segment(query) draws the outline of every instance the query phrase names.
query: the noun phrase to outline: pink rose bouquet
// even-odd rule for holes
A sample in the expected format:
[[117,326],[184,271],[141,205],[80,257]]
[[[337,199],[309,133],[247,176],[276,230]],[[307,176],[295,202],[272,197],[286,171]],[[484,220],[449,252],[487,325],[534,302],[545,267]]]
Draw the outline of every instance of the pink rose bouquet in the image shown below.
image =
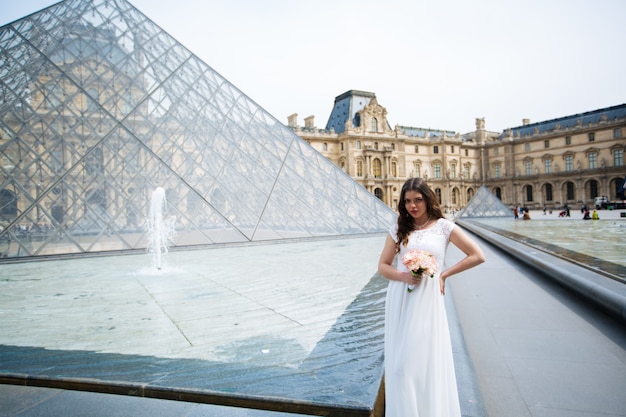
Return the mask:
[[[402,258],[402,262],[411,272],[415,276],[426,274],[432,278],[437,271],[437,263],[434,255],[426,251],[411,249]],[[409,285],[407,290],[410,292],[414,289],[414,285]]]

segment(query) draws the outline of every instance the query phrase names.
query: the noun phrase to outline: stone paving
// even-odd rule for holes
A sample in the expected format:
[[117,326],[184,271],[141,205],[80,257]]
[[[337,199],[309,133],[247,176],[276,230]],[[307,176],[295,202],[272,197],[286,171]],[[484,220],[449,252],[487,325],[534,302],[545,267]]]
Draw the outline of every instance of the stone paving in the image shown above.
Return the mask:
[[[463,405],[463,416],[487,415],[491,417],[626,417],[626,325],[548,278],[549,268],[542,273],[523,264],[491,244],[481,241],[487,256],[486,263],[451,280],[448,302],[453,300],[454,314],[451,326],[455,344],[461,342],[467,349],[481,395],[484,408],[469,407],[469,401]],[[105,416],[118,415],[147,416],[274,416],[279,417],[296,414],[141,398],[43,388],[0,385],[0,416]],[[620,220],[619,211],[600,211],[601,218],[613,217]],[[452,248],[448,262],[454,262],[461,254]],[[454,330],[455,322],[460,327],[459,335]],[[531,216],[542,216],[540,211]]]

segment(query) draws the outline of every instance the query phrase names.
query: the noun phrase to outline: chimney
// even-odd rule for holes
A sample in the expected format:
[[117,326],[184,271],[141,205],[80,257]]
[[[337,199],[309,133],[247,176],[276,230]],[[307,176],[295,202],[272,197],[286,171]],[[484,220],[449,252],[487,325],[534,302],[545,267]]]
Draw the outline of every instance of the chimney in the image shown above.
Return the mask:
[[298,114],[297,113],[291,114],[293,115],[288,116],[288,126],[292,128],[293,128],[297,127],[297,118]]
[[314,128],[314,115],[310,115],[312,116],[309,116],[304,119],[305,123],[305,128]]
[[526,118],[525,118],[523,119],[522,120],[524,126],[531,124],[530,123],[530,119]]

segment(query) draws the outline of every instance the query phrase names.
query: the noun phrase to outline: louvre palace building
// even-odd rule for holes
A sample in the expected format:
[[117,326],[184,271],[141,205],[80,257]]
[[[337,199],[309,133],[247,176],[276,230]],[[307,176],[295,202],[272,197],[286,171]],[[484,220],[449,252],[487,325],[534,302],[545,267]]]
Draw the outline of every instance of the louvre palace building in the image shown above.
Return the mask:
[[324,129],[316,128],[313,115],[304,119],[304,126],[299,126],[296,113],[288,118],[290,128],[364,187],[391,207],[396,209],[403,182],[408,178],[416,176],[425,178],[436,193],[445,211],[449,213],[464,208],[480,186],[484,185],[509,207],[520,206],[533,209],[592,206],[596,196],[607,196],[613,201],[617,199],[626,175],[624,162],[626,118],[626,104],[534,123],[524,118],[521,125],[501,132],[487,131],[485,119],[476,119],[476,131],[462,134],[446,130],[435,130],[401,125],[389,126],[387,109],[377,101],[375,93],[352,90],[336,97],[332,111]]

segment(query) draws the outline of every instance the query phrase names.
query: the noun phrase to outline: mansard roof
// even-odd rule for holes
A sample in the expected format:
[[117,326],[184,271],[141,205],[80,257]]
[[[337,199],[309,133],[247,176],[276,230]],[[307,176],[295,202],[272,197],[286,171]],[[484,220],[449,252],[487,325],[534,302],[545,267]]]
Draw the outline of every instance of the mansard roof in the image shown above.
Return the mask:
[[454,131],[444,130],[425,128],[406,126],[399,126],[400,131],[408,136],[412,137],[431,138],[439,138],[443,136],[453,137],[457,134]]
[[[326,131],[333,129],[335,133],[341,133],[345,131],[347,121],[351,121],[351,126],[356,127],[360,126],[360,121],[357,113],[365,108],[369,104],[371,100],[376,98],[375,93],[357,90],[349,90],[335,98],[334,106],[326,126]],[[388,123],[387,124],[387,129],[390,130]]]
[[[616,119],[622,119],[626,117],[626,104],[622,104],[614,106],[572,115],[562,117],[550,120],[533,123],[516,127],[510,129],[514,137],[519,137],[530,136],[538,134],[545,133],[560,129],[578,127],[582,127],[590,124],[594,124],[603,121],[609,122]],[[508,129],[501,134],[500,138],[503,138],[508,134]]]

